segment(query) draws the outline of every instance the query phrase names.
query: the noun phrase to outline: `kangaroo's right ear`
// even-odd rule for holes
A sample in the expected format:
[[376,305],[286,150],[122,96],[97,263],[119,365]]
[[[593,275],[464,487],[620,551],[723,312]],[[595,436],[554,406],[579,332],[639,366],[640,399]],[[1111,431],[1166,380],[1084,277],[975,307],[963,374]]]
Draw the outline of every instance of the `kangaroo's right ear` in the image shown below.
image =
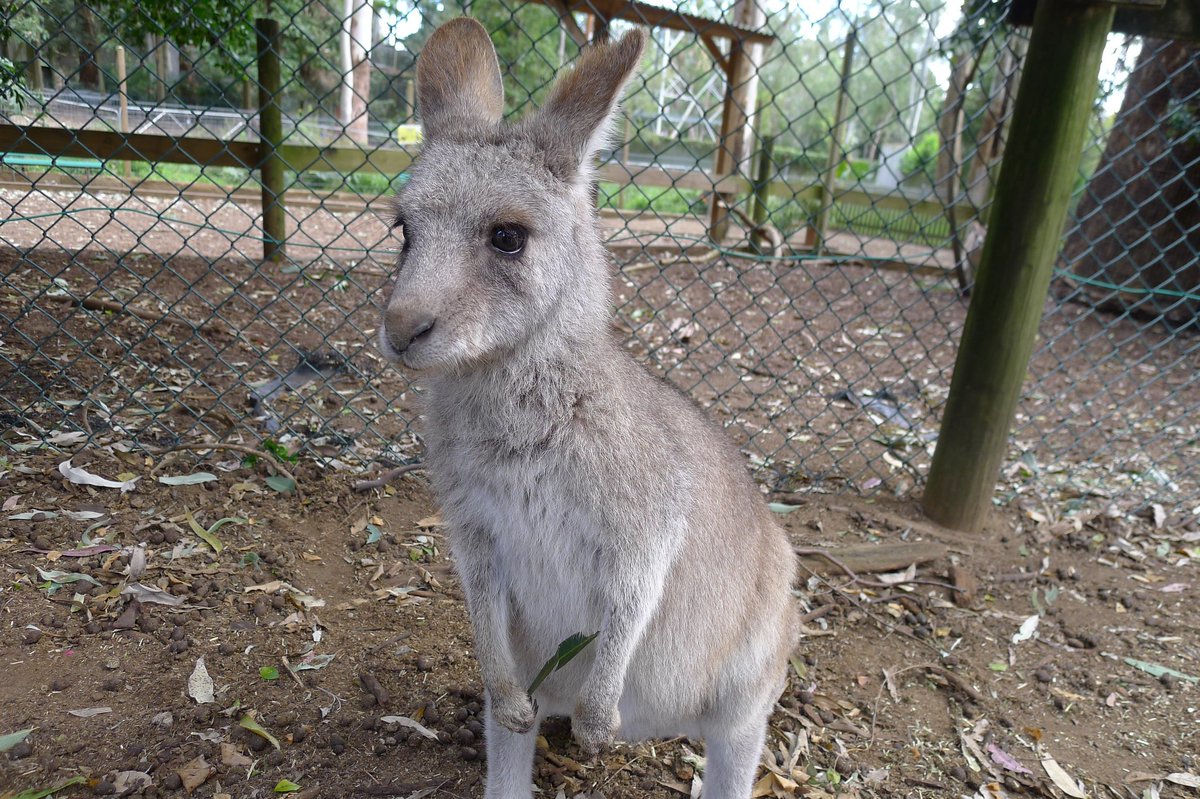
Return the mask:
[[459,17],[444,23],[427,40],[417,60],[416,88],[423,132],[426,138],[434,138],[456,129],[495,125],[503,117],[504,93],[496,51],[486,30],[477,20],[467,17]]

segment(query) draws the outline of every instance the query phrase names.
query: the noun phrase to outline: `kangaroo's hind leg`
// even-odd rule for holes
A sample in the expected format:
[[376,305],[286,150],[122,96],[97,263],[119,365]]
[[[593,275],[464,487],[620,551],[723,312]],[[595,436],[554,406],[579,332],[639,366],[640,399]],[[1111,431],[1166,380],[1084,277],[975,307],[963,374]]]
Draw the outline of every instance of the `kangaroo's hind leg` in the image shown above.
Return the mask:
[[706,763],[701,799],[750,799],[754,780],[760,761],[766,734],[767,720],[765,715],[739,728],[710,732],[706,738]]
[[531,799],[533,792],[532,772],[540,715],[530,730],[524,733],[516,733],[500,725],[493,716],[490,698],[485,701],[485,734],[487,761],[487,778],[485,788],[485,799]]

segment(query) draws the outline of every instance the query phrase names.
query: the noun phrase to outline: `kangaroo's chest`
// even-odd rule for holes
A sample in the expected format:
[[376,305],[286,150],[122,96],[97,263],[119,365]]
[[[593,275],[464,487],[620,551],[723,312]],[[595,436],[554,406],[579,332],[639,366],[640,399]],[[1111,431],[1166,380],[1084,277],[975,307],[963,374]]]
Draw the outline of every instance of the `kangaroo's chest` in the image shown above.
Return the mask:
[[447,440],[450,451],[442,469],[434,473],[445,510],[456,525],[486,531],[487,549],[460,553],[459,557],[487,558],[493,576],[508,595],[517,620],[532,628],[538,638],[555,636],[566,626],[574,627],[597,616],[590,587],[604,567],[599,558],[598,524],[586,498],[589,489],[569,461],[552,453],[516,454],[499,450],[487,441]]

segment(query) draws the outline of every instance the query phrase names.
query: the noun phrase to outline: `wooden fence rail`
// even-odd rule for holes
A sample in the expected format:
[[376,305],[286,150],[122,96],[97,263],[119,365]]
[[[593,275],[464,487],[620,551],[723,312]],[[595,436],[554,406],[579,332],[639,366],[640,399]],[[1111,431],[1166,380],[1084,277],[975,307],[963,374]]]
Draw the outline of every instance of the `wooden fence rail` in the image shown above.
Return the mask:
[[[260,168],[268,155],[277,155],[286,170],[294,172],[376,173],[391,177],[407,172],[413,160],[413,153],[397,146],[367,149],[351,145],[323,147],[286,143],[272,151],[257,141],[235,141],[196,137],[174,137],[158,134],[123,134],[118,131],[0,124],[0,153],[17,153],[53,157],[91,158],[100,161],[140,161],[185,164],[200,167]],[[836,227],[848,226],[860,232],[885,236],[917,236],[928,242],[945,237],[945,208],[938,199],[912,198],[897,194],[877,194],[858,188],[837,189],[828,201],[818,176],[804,180],[770,181],[757,194],[810,207],[835,206],[831,220]],[[680,169],[607,163],[596,172],[599,180],[625,188],[669,188],[727,195],[747,195],[755,189],[749,181],[737,176],[716,177],[701,169]],[[978,213],[971,205],[961,204],[957,209],[960,219],[970,219]]]

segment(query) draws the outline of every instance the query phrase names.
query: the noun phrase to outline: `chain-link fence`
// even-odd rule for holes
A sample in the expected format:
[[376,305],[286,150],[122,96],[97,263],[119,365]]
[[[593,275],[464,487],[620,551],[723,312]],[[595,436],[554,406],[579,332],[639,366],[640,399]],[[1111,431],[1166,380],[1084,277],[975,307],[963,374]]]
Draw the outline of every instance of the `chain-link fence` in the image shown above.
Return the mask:
[[[465,11],[492,30],[504,71],[509,112],[521,114],[586,43],[640,23],[652,33],[643,68],[625,100],[623,125],[599,169],[600,224],[615,260],[614,311],[632,351],[661,369],[732,430],[765,483],[796,492],[837,485],[906,494],[920,484],[933,449],[1006,135],[1027,41],[1000,3],[866,3],[683,2],[665,7],[605,0],[440,3],[301,0],[244,5],[9,0],[0,29],[0,415],[9,450],[72,446],[95,439],[128,449],[219,439],[286,450],[330,469],[406,463],[420,457],[417,386],[383,363],[372,342],[396,241],[385,210],[419,147],[413,80],[422,42],[440,22]],[[1153,511],[1175,523],[1200,517],[1200,335],[1200,205],[1200,60],[1195,46],[1112,35],[1059,271],[1002,481],[1049,515],[1079,504]]]

